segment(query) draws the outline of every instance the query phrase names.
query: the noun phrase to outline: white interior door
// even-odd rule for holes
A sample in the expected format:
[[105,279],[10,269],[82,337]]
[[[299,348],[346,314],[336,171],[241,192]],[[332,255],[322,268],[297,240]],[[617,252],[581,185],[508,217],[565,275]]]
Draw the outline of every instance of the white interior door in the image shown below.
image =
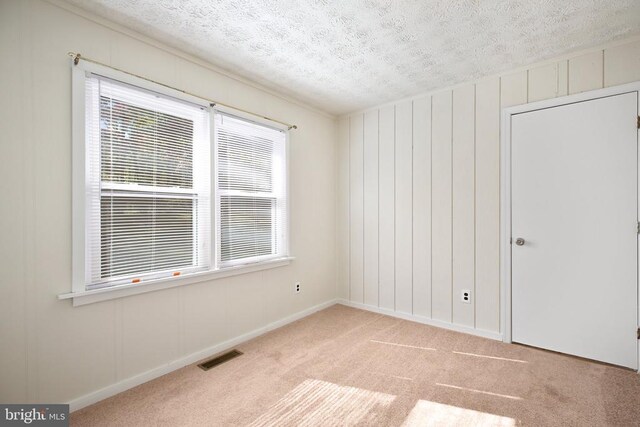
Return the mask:
[[637,271],[638,178],[638,132],[635,124],[638,113],[638,92],[622,94],[522,113],[511,116],[511,195],[512,258],[511,313],[512,341],[632,368],[638,369],[638,347],[636,334],[638,322]]

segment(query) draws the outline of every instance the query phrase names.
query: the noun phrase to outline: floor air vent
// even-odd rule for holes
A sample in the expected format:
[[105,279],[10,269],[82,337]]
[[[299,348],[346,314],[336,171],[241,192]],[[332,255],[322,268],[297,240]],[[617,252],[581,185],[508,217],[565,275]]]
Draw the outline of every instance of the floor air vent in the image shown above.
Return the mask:
[[226,362],[230,360],[243,354],[243,353],[235,349],[221,355],[208,360],[197,366],[206,371],[216,366]]

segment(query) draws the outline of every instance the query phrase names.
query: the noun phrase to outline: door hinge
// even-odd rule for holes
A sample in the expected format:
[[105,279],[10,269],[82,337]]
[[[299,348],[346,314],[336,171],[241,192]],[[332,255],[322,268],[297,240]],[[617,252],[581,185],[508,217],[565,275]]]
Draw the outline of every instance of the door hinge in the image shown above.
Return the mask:
[[637,128],[640,129],[640,116],[638,116],[637,121]]
[[640,234],[640,222],[638,222],[637,225],[637,234]]
[[637,333],[637,337],[640,341],[640,328],[638,328]]

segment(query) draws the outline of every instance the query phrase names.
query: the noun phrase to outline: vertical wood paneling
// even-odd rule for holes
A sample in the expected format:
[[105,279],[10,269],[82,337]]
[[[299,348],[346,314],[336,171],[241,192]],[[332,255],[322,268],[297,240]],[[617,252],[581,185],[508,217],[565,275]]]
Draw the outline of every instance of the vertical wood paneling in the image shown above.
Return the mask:
[[395,273],[396,295],[396,311],[407,313],[412,313],[413,286],[412,279],[412,166],[412,101],[406,101],[396,105],[396,114],[395,133],[396,137],[395,152],[395,230],[395,259],[396,269]]
[[366,112],[364,118],[364,303],[369,305],[378,306],[378,225],[379,220],[378,211],[378,110]]
[[432,102],[432,240],[432,318],[451,323],[452,317],[452,177],[452,91],[446,91],[433,95]]
[[139,55],[140,50],[145,48],[146,43],[138,40],[133,40],[125,34],[116,34],[111,41],[110,60],[109,65],[170,85],[176,85],[176,81],[178,77],[177,68],[177,62],[173,56],[168,52],[158,49],[153,49],[143,56]]
[[[60,32],[70,21],[64,12],[52,5],[39,2],[23,2],[27,20],[18,23],[24,32],[19,37],[19,53],[11,58],[29,58],[28,62],[19,65],[11,61],[8,65],[19,69],[24,77],[18,80],[24,107],[20,112],[26,125],[18,125],[8,121],[3,129],[15,127],[20,129],[19,144],[29,153],[24,164],[16,163],[21,173],[15,173],[14,177],[25,177],[18,187],[26,195],[27,205],[17,215],[28,224],[28,231],[20,236],[31,249],[27,260],[28,272],[21,280],[15,282],[22,293],[26,291],[28,311],[27,339],[31,341],[26,358],[30,396],[40,401],[62,401],[61,396],[77,396],[86,392],[87,388],[98,389],[109,385],[117,375],[114,349],[120,337],[116,331],[114,317],[115,301],[103,302],[88,310],[73,308],[67,303],[50,304],[49,297],[69,290],[70,282],[71,226],[70,196],[71,187],[70,140],[71,107],[70,69],[60,56],[74,39],[74,49],[81,49],[86,52],[95,52],[98,60],[109,59],[113,40],[109,40],[108,33],[102,29],[93,28],[93,37],[76,37],[93,27],[85,21],[74,27],[75,37],[61,37]],[[56,99],[56,109],[39,108],[43,99]],[[163,344],[159,351],[174,351],[178,346]],[[156,331],[149,331],[146,338],[154,340],[162,334]],[[18,367],[2,357],[2,364],[14,369]],[[164,307],[176,312],[176,302],[170,302]],[[13,388],[0,377],[1,388]],[[5,96],[11,93],[3,93],[4,102],[15,107]],[[3,12],[14,18],[18,18],[3,7]],[[164,58],[168,61],[167,68],[172,68],[171,58]],[[152,364],[157,359],[154,355],[147,361]],[[13,271],[18,265],[12,265],[7,271]],[[4,188],[12,182],[3,180]],[[172,328],[165,333],[173,337]],[[15,326],[16,318],[7,323]],[[13,169],[6,163],[2,169]],[[3,233],[4,238],[10,238],[10,233]]]
[[[41,362],[40,338],[42,334],[42,320],[44,316],[34,316],[29,313],[40,313],[40,310],[29,307],[34,295],[41,295],[37,278],[39,269],[35,268],[35,255],[36,247],[46,247],[37,240],[37,230],[33,227],[38,217],[38,206],[36,196],[38,187],[37,182],[36,152],[37,127],[33,126],[32,117],[26,118],[24,112],[29,111],[34,112],[47,109],[37,108],[43,93],[35,92],[34,77],[46,66],[46,62],[40,60],[33,48],[35,44],[37,29],[30,31],[21,28],[20,37],[23,44],[17,55],[23,67],[32,67],[31,73],[23,72],[20,80],[14,82],[24,94],[20,100],[21,113],[18,139],[23,146],[22,157],[23,163],[17,167],[20,172],[15,175],[21,179],[17,187],[22,193],[24,211],[17,214],[10,212],[10,218],[19,218],[15,225],[22,225],[20,239],[22,240],[23,260],[20,279],[16,282],[22,289],[25,295],[26,335],[27,350],[26,359],[26,388],[28,400],[32,402],[40,400],[42,381],[38,373]],[[22,22],[26,16],[30,16],[36,7],[35,2],[20,2]],[[2,167],[12,172],[11,164]],[[91,321],[101,320],[93,315]],[[70,168],[66,168],[61,173],[68,173]],[[46,319],[47,324],[54,325],[50,320]],[[8,269],[15,269],[14,265]],[[37,114],[41,117],[42,111]],[[7,1],[2,5],[6,7]]]
[[[19,41],[30,38],[28,29],[21,26],[21,18],[28,15],[26,2],[5,2],[0,17],[0,53],[3,58],[13,58],[0,62],[0,91],[2,98],[0,105],[0,124],[3,134],[3,140],[0,144],[0,157],[24,170],[21,174],[7,164],[0,168],[1,189],[4,202],[0,204],[0,233],[3,242],[0,246],[0,267],[3,272],[2,285],[0,289],[0,333],[3,348],[0,352],[0,385],[0,402],[13,403],[28,402],[29,364],[28,344],[30,328],[27,322],[29,308],[27,304],[31,284],[27,282],[28,270],[23,267],[31,263],[28,237],[31,224],[27,208],[30,204],[29,191],[33,182],[31,166],[32,144],[27,135],[31,127],[24,112],[30,110],[24,89],[30,86],[31,76],[23,72],[30,60],[31,53],[21,49]],[[20,143],[9,143],[9,141],[20,141]]]
[[501,89],[500,91],[501,95],[501,108],[527,103],[527,93],[528,89],[527,76],[527,70],[507,75],[501,77],[500,81]]
[[230,277],[225,286],[225,294],[226,309],[227,313],[231,314],[226,320],[225,325],[226,333],[233,337],[248,333],[263,324],[266,318],[266,311],[267,290],[272,284],[263,283],[262,277],[262,273],[248,277],[236,276]]
[[568,60],[563,60],[558,63],[558,96],[564,96],[568,95]]
[[500,324],[500,274],[499,251],[500,223],[500,84],[500,78],[489,78],[476,83],[476,187],[476,256],[476,290],[475,294],[476,328],[491,331],[498,331]]
[[203,284],[198,284],[194,286],[180,287],[184,321],[184,329],[182,333],[183,345],[183,352],[193,353],[207,346],[211,342],[221,342],[231,337],[228,326],[225,321],[228,314],[229,304],[225,297],[226,286],[207,286]]
[[364,257],[363,250],[364,246],[363,195],[363,144],[364,140],[363,125],[363,114],[353,115],[350,119],[350,153],[349,157],[350,185],[350,261],[350,297],[352,301],[359,302],[363,302],[364,282]]
[[[453,238],[453,323],[474,327],[474,301],[475,295],[475,136],[475,85],[468,85],[453,90],[452,145],[453,173]],[[471,303],[463,303],[461,299],[462,290],[471,290]]]
[[528,81],[528,101],[532,102],[552,98],[558,96],[559,90],[559,64],[555,63],[539,67],[529,70]]
[[413,103],[413,185],[413,286],[413,314],[427,317],[431,317],[431,97],[417,98]]
[[[178,336],[179,318],[175,305],[178,300],[178,287],[162,291],[122,299],[122,338],[121,356],[122,360],[121,371],[117,373],[120,379],[128,378],[139,372],[143,372],[151,366],[160,366],[169,355],[169,360],[175,360],[179,354],[179,349],[175,339],[166,338]],[[148,333],[153,328],[165,332]]]
[[633,42],[610,48],[604,50],[604,83],[606,87],[632,82],[640,80],[640,40]]
[[336,239],[337,251],[337,279],[338,295],[340,298],[349,299],[349,238],[350,234],[349,229],[350,218],[349,211],[349,118],[345,117],[340,119],[338,123],[337,170],[338,175],[337,184],[338,189],[337,202],[337,223],[336,227],[337,233]]
[[395,174],[395,106],[388,106],[380,109],[379,114],[379,307],[393,310],[395,306]]
[[[502,108],[561,96],[602,87],[603,81],[608,86],[640,80],[640,41],[633,42],[600,51],[533,67],[527,70],[484,79],[470,85],[367,112],[364,116],[364,170],[359,182],[364,188],[364,300],[365,304],[486,331],[500,332],[500,113]],[[461,303],[462,289],[472,290],[472,304]],[[351,265],[359,268],[357,255]]]
[[568,68],[569,74],[569,93],[572,94],[602,88],[604,80],[603,72],[604,68],[603,59],[603,51],[598,51],[576,57],[570,59]]

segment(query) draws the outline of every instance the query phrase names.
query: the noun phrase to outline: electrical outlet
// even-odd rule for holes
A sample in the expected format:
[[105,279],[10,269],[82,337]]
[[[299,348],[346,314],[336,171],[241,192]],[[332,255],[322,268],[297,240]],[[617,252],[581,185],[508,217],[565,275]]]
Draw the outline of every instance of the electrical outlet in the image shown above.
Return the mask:
[[461,300],[462,302],[467,304],[471,304],[471,296],[472,298],[471,290],[462,290],[461,293]]
[[294,287],[294,293],[300,293],[301,291],[301,282],[295,282]]

